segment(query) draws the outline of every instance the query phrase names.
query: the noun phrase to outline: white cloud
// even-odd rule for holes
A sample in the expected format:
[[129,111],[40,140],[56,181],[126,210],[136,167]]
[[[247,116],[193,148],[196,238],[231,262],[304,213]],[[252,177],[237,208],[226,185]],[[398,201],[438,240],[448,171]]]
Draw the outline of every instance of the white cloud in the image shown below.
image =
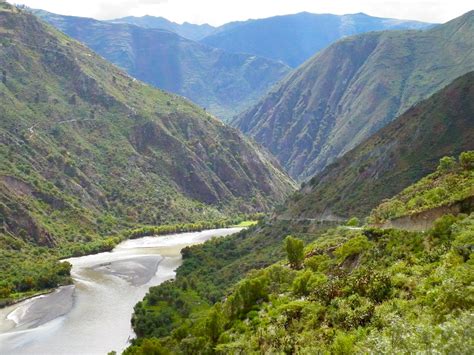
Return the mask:
[[62,14],[92,17],[100,19],[108,19],[130,15],[141,16],[146,14],[165,17],[176,22],[210,23],[216,25],[237,20],[245,20],[249,18],[259,18],[305,11],[317,13],[328,13],[341,14],[363,12],[374,16],[410,19],[431,22],[445,22],[474,8],[472,0],[308,0],[87,0],[75,1],[53,0],[15,0],[35,8],[39,8]]

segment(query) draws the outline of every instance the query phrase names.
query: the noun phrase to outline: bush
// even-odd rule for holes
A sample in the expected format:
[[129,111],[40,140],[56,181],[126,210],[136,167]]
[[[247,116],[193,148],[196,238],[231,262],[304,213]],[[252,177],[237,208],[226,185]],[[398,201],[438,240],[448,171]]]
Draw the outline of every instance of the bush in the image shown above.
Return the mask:
[[357,217],[353,217],[351,218],[347,221],[346,226],[357,227],[360,225],[360,222],[358,218]]
[[346,259],[350,256],[358,254],[368,249],[372,246],[372,243],[368,241],[367,237],[363,235],[358,235],[345,243],[341,246],[336,249],[334,253],[338,258],[340,262],[344,261]]
[[459,159],[461,167],[465,170],[473,170],[474,168],[474,151],[469,151],[461,153]]
[[455,158],[450,156],[446,156],[442,158],[441,158],[439,162],[439,164],[437,170],[443,173],[450,172],[454,171],[456,167],[457,163]]

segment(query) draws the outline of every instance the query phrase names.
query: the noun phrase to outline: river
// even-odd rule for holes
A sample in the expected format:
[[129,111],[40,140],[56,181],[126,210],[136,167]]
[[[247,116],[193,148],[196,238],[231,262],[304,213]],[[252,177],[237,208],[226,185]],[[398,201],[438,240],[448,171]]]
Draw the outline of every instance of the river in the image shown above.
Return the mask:
[[61,287],[50,294],[33,298],[0,310],[0,355],[13,354],[106,354],[113,349],[119,353],[127,346],[129,341],[134,335],[130,322],[133,306],[144,297],[150,287],[161,283],[174,277],[176,268],[181,264],[180,251],[183,247],[201,243],[211,238],[228,235],[238,232],[242,228],[229,228],[136,239],[123,242],[110,252],[68,259],[73,266],[71,272],[75,285]]

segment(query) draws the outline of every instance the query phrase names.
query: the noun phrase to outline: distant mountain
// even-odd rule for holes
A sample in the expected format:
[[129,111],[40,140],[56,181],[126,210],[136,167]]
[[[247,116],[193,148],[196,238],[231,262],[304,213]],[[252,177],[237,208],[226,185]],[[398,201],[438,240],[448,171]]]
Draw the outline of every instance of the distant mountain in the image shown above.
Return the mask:
[[281,63],[247,54],[236,54],[213,48],[186,39],[166,30],[144,28],[126,24],[116,24],[85,18],[56,15],[39,10],[37,15],[65,33],[83,43],[102,56],[126,71],[131,75],[154,86],[186,97],[223,119],[227,120],[253,105],[278,81],[290,71],[289,67]]
[[209,24],[198,25],[185,22],[182,25],[168,20],[162,17],[156,17],[147,15],[147,16],[138,17],[132,16],[107,21],[113,23],[122,23],[134,25],[146,28],[162,29],[177,33],[180,36],[188,39],[197,41],[209,35],[217,29]]
[[435,170],[440,158],[444,156],[457,156],[461,151],[474,150],[474,71],[461,77],[426,100],[422,101],[365,141],[336,161],[310,180],[286,205],[285,218],[329,218],[334,215],[345,217],[354,216],[365,216],[384,199],[391,197],[427,174]]
[[[34,16],[6,4],[0,4],[0,154],[0,252],[7,251],[16,255],[29,245],[63,248],[74,243],[84,246],[128,226],[140,224],[156,225],[177,222],[220,218],[236,213],[269,209],[275,203],[280,203],[293,188],[293,183],[272,158],[236,130],[228,127],[186,100],[153,88],[132,78],[84,46],[40,21]],[[1,258],[0,272],[7,261]]]
[[302,180],[308,179],[391,121],[416,103],[430,96],[458,77],[474,69],[474,10],[445,24],[423,31],[390,31],[369,33],[343,39],[318,54],[286,78],[253,108],[238,117],[233,124],[270,150],[293,177]]
[[297,67],[317,52],[343,37],[371,31],[406,29],[421,29],[432,25],[415,21],[410,21],[372,17],[362,13],[346,15],[316,14],[304,12],[298,14],[279,16],[262,19],[230,23],[220,27],[206,38],[202,39],[202,43],[229,51],[234,52],[248,53],[284,62],[292,67]]

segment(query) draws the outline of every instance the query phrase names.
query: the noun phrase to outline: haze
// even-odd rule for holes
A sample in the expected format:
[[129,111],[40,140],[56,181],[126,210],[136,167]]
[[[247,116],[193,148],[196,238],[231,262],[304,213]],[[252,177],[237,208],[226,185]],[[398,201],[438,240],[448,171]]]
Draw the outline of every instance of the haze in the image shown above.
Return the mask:
[[207,23],[214,25],[220,25],[231,21],[244,20],[251,18],[261,18],[304,11],[316,13],[323,13],[342,14],[364,12],[373,16],[407,19],[436,23],[443,23],[472,9],[472,2],[465,0],[453,0],[449,1],[433,0],[418,1],[408,0],[387,1],[371,0],[362,0],[356,1],[350,0],[326,1],[302,0],[241,0],[237,1],[219,0],[203,0],[199,1],[183,0],[85,0],[78,2],[55,0],[23,0],[22,3],[33,8],[42,9],[59,14],[89,17],[100,19],[110,19],[127,16],[141,16],[146,15],[161,16],[176,22]]

